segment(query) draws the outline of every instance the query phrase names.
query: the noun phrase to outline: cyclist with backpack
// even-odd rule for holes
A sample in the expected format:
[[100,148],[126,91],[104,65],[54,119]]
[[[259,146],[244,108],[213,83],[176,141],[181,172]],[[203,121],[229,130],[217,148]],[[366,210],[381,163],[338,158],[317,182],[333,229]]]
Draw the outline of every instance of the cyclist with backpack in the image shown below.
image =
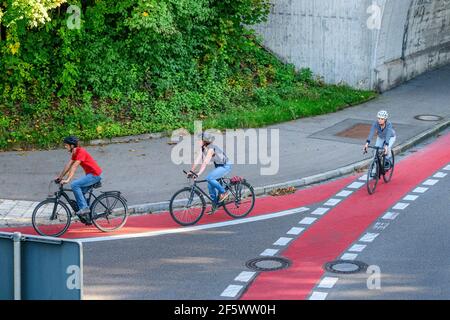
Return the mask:
[[193,176],[198,165],[200,165],[200,168],[197,174],[197,177],[201,175],[205,170],[207,166],[212,160],[216,168],[210,172],[206,178],[208,184],[208,188],[211,199],[213,199],[212,207],[208,214],[212,214],[216,211],[218,206],[229,197],[229,192],[226,192],[223,186],[218,181],[218,179],[222,178],[230,172],[232,167],[226,155],[223,150],[213,143],[214,139],[214,136],[206,132],[204,132],[199,135],[201,148],[201,152],[192,166],[191,173],[187,176],[191,177]]

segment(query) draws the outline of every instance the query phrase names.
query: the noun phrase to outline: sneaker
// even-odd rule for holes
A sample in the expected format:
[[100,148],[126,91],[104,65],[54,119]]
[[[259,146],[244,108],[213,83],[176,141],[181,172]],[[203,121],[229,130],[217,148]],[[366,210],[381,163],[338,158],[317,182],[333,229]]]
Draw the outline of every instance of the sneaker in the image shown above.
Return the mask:
[[90,212],[90,209],[88,208],[84,208],[86,209],[82,209],[75,213],[78,215],[80,215],[84,216]]
[[92,223],[89,215],[90,209],[88,208],[84,208],[86,209],[79,210],[76,214],[81,222],[87,225],[92,225]]
[[225,201],[230,195],[230,191],[229,193],[228,191],[220,195],[219,199],[219,203],[221,203]]

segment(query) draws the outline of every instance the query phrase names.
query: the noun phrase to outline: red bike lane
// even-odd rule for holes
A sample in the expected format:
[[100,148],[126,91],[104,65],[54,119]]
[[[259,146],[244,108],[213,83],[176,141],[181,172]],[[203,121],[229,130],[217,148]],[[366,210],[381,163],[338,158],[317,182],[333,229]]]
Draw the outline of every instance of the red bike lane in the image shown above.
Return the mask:
[[380,181],[374,195],[369,195],[365,187],[355,192],[336,206],[295,240],[290,245],[281,255],[291,260],[292,264],[288,269],[277,271],[262,273],[252,282],[241,297],[242,300],[301,300],[306,299],[325,273],[323,266],[326,263],[337,259],[353,242],[357,240],[372,223],[411,190],[450,161],[450,133],[423,149],[407,157],[397,164],[393,179],[388,185]]
[[[259,216],[296,208],[313,205],[313,204],[323,202],[354,180],[356,176],[351,176],[327,183],[300,190],[292,194],[277,197],[269,196],[262,197],[257,199],[253,210],[248,217]],[[93,226],[86,226],[78,222],[72,224],[62,238],[73,239],[77,239],[126,235],[177,229],[183,227],[179,225],[173,220],[168,212],[135,216],[130,216],[122,229],[113,232],[105,233],[100,231]],[[204,215],[196,225],[204,225],[234,220],[221,209],[213,215]],[[17,227],[13,228],[2,228],[0,231],[7,232],[18,232],[35,235],[37,234],[32,227]]]

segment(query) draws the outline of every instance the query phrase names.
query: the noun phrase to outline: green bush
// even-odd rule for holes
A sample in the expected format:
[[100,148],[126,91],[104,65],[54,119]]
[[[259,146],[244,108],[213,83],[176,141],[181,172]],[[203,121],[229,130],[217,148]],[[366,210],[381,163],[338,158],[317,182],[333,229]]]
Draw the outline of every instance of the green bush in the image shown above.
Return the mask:
[[[245,27],[265,20],[270,8],[268,0],[128,0],[110,1],[102,0],[70,1],[60,0],[46,1],[49,17],[42,22],[27,11],[31,6],[15,9],[10,5],[14,0],[6,0],[1,6],[0,28],[5,31],[0,41],[0,149],[37,146],[50,147],[58,143],[66,134],[76,134],[83,140],[176,129],[182,127],[191,128],[194,120],[199,119],[222,127],[226,124],[230,128],[248,125],[263,125],[271,121],[285,121],[283,110],[289,110],[289,119],[316,113],[320,111],[311,107],[302,112],[292,106],[286,107],[286,101],[297,101],[301,104],[311,101],[320,104],[335,94],[341,106],[349,105],[365,100],[368,96],[358,91],[349,89],[332,89],[329,94],[317,86],[309,69],[295,70],[293,66],[282,63],[262,48],[252,31]],[[71,16],[65,12],[72,3],[82,8],[81,29],[68,29],[67,22]],[[222,119],[223,123],[216,123],[216,119]]]

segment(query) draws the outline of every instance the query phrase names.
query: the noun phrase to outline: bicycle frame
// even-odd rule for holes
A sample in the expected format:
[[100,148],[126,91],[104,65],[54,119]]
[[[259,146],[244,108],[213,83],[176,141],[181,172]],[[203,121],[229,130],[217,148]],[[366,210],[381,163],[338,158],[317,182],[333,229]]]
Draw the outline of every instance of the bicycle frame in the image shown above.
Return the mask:
[[[55,192],[55,197],[50,197],[47,199],[56,199],[55,204],[57,204],[61,198],[64,198],[73,211],[70,212],[71,216],[77,211],[74,207],[72,203],[75,199],[71,199],[68,195],[67,192],[74,192],[70,189],[64,189],[62,185],[59,186],[59,191]],[[88,189],[89,196],[86,200],[88,205],[90,206],[92,197],[94,198],[94,202],[98,197],[93,193],[93,189],[91,186],[89,190]],[[55,205],[54,209],[53,207],[52,215],[50,219],[52,220],[56,219],[56,209],[57,205]]]
[[[197,190],[202,194],[208,199],[212,202],[213,202],[213,200],[210,196],[210,195],[206,193],[203,189],[198,186],[198,184],[205,183],[207,183],[207,180],[194,180],[191,189],[191,193],[188,205],[190,205],[193,198],[194,192],[194,190]],[[224,178],[220,178],[219,180],[218,178],[219,183],[224,184],[233,195],[235,198],[239,198],[237,196],[232,189],[229,183],[226,182]]]
[[380,147],[374,147],[370,146],[368,147],[375,150],[374,160],[376,159],[379,169],[379,177],[380,179],[382,175],[386,174],[385,168],[384,167],[384,163],[386,155],[384,153],[384,148]]

